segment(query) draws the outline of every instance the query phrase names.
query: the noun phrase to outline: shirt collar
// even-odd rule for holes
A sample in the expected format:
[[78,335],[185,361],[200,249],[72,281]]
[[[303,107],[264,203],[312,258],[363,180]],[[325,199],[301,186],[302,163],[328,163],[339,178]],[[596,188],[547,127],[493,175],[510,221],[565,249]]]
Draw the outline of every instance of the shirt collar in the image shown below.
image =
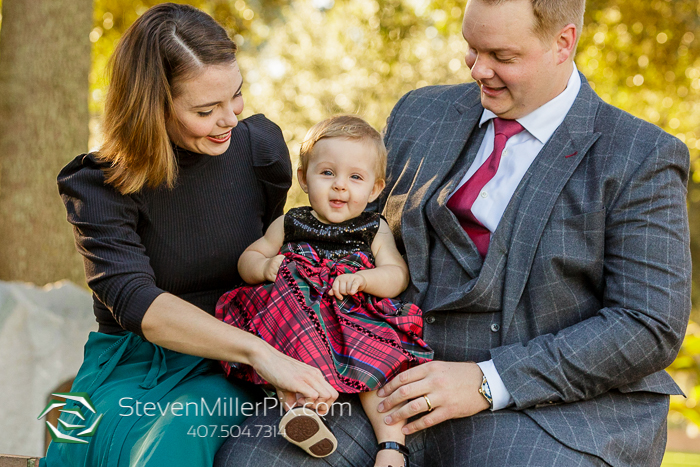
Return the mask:
[[[581,80],[576,65],[573,63],[573,70],[568,82],[565,90],[553,99],[543,105],[529,114],[517,120],[528,132],[543,144],[545,144],[563,121],[573,104],[579,92],[581,85]],[[494,113],[484,108],[479,125],[480,127],[485,123],[497,117]]]

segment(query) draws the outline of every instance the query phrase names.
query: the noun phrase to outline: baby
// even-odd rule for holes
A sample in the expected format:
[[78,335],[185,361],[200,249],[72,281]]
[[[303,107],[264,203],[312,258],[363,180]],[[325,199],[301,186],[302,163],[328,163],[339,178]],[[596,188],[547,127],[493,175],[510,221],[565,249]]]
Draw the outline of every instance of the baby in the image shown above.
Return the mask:
[[[364,211],[367,205],[378,197],[385,186],[386,151],[380,134],[362,119],[354,116],[337,116],[321,122],[310,129],[301,147],[298,181],[309,197],[310,207],[294,208],[271,224],[264,236],[245,250],[238,263],[240,275],[249,285],[224,294],[217,306],[217,318],[256,334],[289,356],[319,368],[332,386],[340,393],[357,393],[374,429],[379,449],[375,465],[400,467],[409,458],[400,424],[386,425],[376,407],[381,400],[376,390],[402,371],[431,359],[434,353],[422,339],[421,311],[417,306],[395,299],[409,284],[408,268],[397,249],[392,233],[385,220],[377,213]],[[295,407],[287,412],[279,424],[283,436],[315,457],[325,457],[335,450],[337,441],[316,412],[306,407]],[[251,367],[222,362],[227,373],[261,385],[266,383]]]

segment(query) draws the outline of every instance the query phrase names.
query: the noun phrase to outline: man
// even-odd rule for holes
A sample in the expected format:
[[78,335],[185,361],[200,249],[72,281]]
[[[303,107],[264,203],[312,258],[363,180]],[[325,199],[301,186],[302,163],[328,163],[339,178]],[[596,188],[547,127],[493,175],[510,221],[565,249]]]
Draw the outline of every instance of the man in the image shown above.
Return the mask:
[[[582,26],[585,0],[469,0],[464,17],[463,34],[468,44],[466,62],[476,83],[423,88],[406,94],[396,105],[388,121],[385,140],[389,151],[388,184],[380,204],[409,263],[412,282],[404,296],[424,309],[424,338],[435,351],[436,361],[408,370],[384,387],[387,423],[405,422],[412,465],[459,466],[635,466],[660,465],[665,446],[669,395],[681,393],[664,368],[673,361],[681,344],[690,311],[690,253],[685,197],[690,158],[686,147],[674,137],[599,100],[572,62]],[[358,406],[351,417],[329,417],[340,443],[336,453],[325,460],[330,465],[372,465],[376,449],[371,429]],[[281,452],[259,441],[239,440],[236,457],[249,449],[249,465],[271,465]],[[285,449],[282,465],[316,465]]]
[[[384,210],[397,237],[403,240],[414,285],[407,296],[426,310],[425,338],[443,361],[417,367],[385,387],[387,411],[400,401],[414,401],[393,415],[392,421],[423,414],[407,426],[410,433],[452,419],[445,427],[435,426],[444,439],[470,432],[471,436],[454,442],[454,460],[478,456],[463,465],[521,465],[659,465],[664,451],[668,394],[679,394],[678,388],[663,370],[674,359],[681,343],[690,310],[690,262],[685,193],[690,158],[684,144],[664,132],[602,102],[575,69],[573,58],[583,21],[585,0],[470,0],[465,13],[462,32],[468,43],[466,62],[477,85],[429,88],[408,94],[397,104],[388,123],[386,140],[390,153],[389,189]],[[521,124],[506,141],[496,172],[461,191],[494,156],[494,117]],[[490,405],[477,392],[482,383],[482,369],[492,393],[494,411],[472,421],[463,420]],[[477,439],[489,444],[491,451],[474,445]],[[433,410],[428,415],[425,394]]]

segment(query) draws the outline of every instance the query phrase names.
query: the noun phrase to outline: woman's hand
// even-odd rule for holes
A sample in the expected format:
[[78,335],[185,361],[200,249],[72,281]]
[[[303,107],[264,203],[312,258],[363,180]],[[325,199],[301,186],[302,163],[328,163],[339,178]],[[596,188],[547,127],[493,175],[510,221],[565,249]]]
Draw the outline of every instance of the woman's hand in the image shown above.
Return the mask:
[[358,274],[343,274],[338,276],[333,282],[332,289],[328,291],[328,294],[342,300],[344,295],[353,295],[364,290],[367,286],[367,282],[365,278],[362,274],[356,273]]
[[326,413],[338,396],[338,392],[329,384],[320,370],[283,354],[265,343],[261,348],[251,359],[251,364],[258,374],[277,389],[277,393],[286,411],[296,405],[309,407],[316,410],[322,415]]
[[272,282],[276,281],[276,277],[280,267],[285,257],[285,256],[280,254],[271,258],[268,258],[265,263],[263,272],[265,280]]

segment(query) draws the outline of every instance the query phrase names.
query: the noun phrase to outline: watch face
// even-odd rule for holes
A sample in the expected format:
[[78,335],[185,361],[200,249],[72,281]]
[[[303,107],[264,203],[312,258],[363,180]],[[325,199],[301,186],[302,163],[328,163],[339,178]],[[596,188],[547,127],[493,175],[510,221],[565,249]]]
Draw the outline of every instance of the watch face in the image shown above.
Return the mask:
[[489,404],[490,407],[493,407],[493,401],[489,385],[487,380],[485,376],[484,376],[482,380],[482,384],[480,390],[479,388],[479,393],[486,399]]

